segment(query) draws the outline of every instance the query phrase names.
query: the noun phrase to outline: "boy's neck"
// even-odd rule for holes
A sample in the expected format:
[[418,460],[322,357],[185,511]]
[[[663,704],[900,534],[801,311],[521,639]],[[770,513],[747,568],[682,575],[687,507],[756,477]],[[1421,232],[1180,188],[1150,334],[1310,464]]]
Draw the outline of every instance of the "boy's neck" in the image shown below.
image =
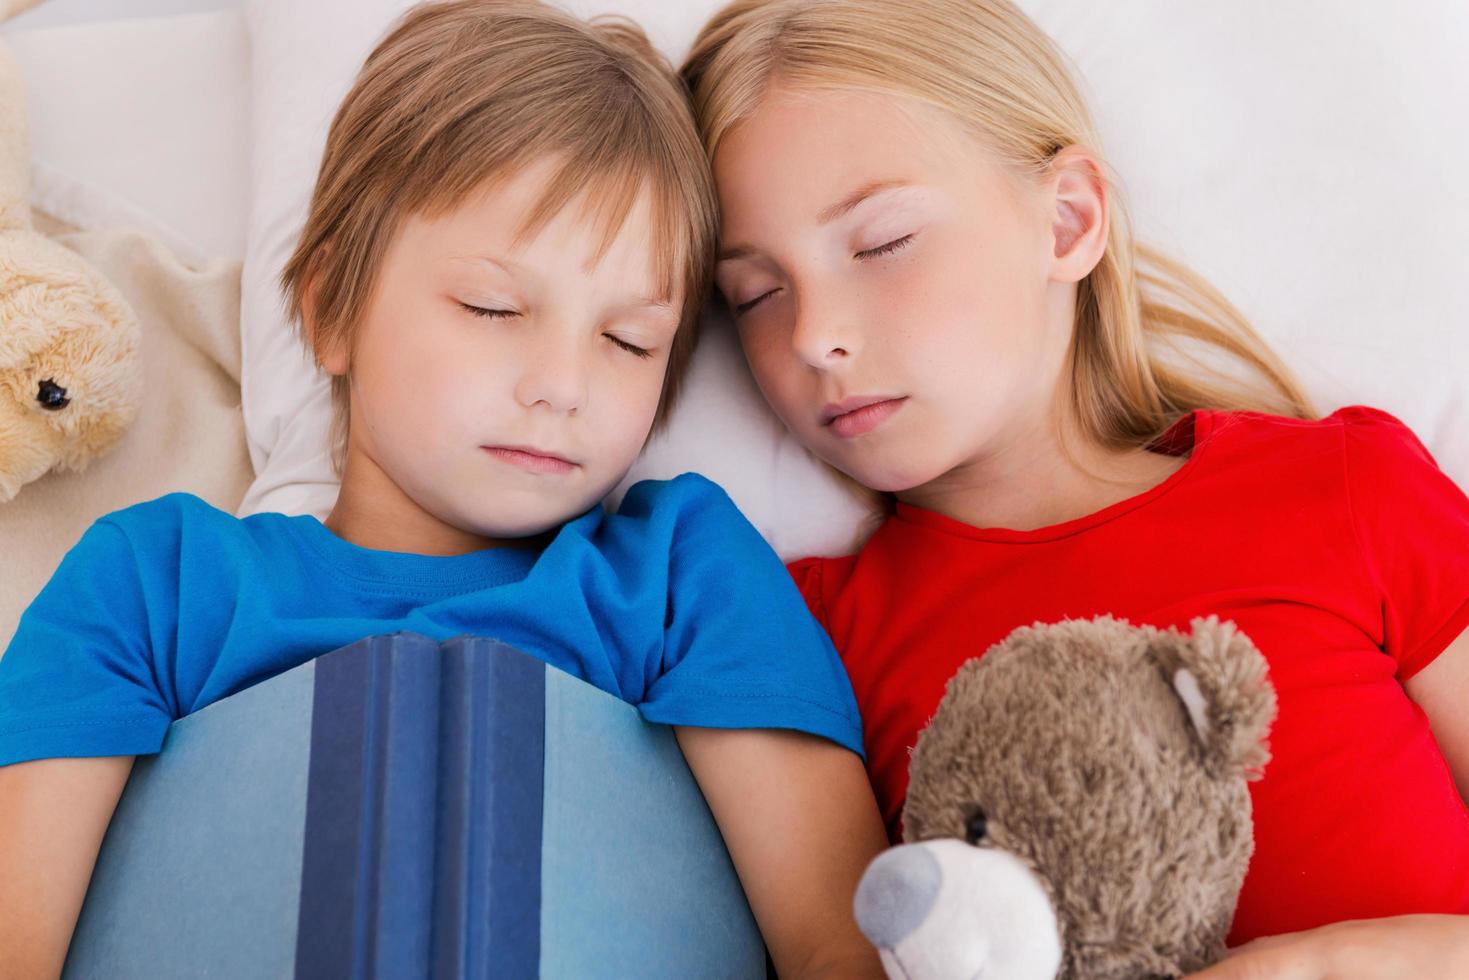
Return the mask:
[[398,487],[370,458],[349,449],[340,490],[331,512],[323,523],[338,537],[358,546],[375,550],[434,556],[454,556],[506,545],[527,543],[487,538],[446,523],[424,509]]

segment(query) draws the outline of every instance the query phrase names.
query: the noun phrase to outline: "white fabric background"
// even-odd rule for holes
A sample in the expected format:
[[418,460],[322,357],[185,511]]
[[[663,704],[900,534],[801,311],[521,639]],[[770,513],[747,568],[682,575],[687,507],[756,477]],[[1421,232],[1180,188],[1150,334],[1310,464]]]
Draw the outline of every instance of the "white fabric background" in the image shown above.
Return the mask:
[[[1469,7],[1454,0],[1427,0],[1399,9],[1315,0],[1182,5],[1163,0],[1024,0],[1023,5],[1058,39],[1081,71],[1140,235],[1193,264],[1232,297],[1305,379],[1325,409],[1354,401],[1378,405],[1405,418],[1462,486],[1469,484],[1469,308],[1463,228],[1469,209],[1469,131],[1454,121],[1469,100],[1461,53],[1469,44]],[[10,33],[29,78],[38,184],[81,180],[144,209],[205,252],[244,254],[244,408],[260,480],[246,507],[325,513],[335,491],[324,454],[329,405],[280,313],[272,282],[304,214],[328,120],[363,56],[401,3],[397,0],[250,0],[243,11]],[[724,485],[785,556],[842,549],[860,513],[851,499],[775,424],[744,373],[725,325],[715,323],[670,435],[651,446],[632,478],[699,469]],[[573,9],[630,12],[675,59],[715,3],[577,0]],[[80,7],[79,0],[54,0],[26,17]],[[183,42],[185,21],[209,43]]]

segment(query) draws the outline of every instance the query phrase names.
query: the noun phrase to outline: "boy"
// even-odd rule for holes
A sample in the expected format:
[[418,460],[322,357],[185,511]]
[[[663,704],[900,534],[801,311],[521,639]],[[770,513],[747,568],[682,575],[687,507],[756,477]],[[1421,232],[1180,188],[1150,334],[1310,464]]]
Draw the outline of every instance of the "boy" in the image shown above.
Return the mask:
[[493,636],[619,695],[675,731],[723,832],[776,965],[785,977],[883,975],[851,919],[851,897],[864,866],[884,841],[861,761],[861,731],[846,674],[774,555],[718,488],[696,476],[634,486],[615,515],[600,508],[669,407],[689,354],[714,242],[714,193],[681,89],[635,28],[581,21],[535,2],[451,0],[414,8],[371,55],[332,125],[307,224],[282,280],[307,344],[334,379],[342,491],[327,521],[265,513],[241,520],[177,493],[100,518],[68,555],[22,620],[0,667],[0,975],[32,978],[58,975],[103,834],[136,754],[158,751],[170,721],[362,636],[412,629],[441,640],[464,632]]

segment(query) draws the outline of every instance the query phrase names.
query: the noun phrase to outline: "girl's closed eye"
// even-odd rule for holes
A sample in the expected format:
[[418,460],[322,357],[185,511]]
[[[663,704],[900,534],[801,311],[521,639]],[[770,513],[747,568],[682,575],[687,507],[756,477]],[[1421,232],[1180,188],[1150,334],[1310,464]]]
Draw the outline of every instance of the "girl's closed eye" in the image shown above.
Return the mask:
[[737,317],[746,313],[770,296],[778,292],[778,289],[771,289],[748,300],[735,303],[732,307],[733,314]]
[[491,318],[508,318],[520,315],[516,310],[482,307],[459,301],[459,305],[466,311],[478,317]]
[[[878,246],[856,252],[853,257],[862,260],[868,260],[893,254],[911,245],[916,237],[916,232],[907,234]],[[750,299],[731,304],[731,310],[734,316],[738,317],[748,312],[778,291],[778,289],[770,289]]]
[[854,257],[865,260],[892,254],[910,245],[914,239],[916,233],[910,233],[879,246],[856,252]]

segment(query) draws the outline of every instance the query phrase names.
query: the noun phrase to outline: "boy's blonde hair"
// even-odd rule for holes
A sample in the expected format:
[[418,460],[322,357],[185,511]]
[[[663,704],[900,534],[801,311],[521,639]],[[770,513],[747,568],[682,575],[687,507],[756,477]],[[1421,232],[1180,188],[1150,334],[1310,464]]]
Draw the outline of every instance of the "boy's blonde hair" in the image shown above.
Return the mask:
[[[733,125],[754,112],[773,80],[792,87],[854,89],[911,97],[943,110],[991,148],[1017,173],[1039,177],[1060,149],[1077,143],[1101,152],[1092,117],[1056,46],[1031,20],[1008,0],[736,0],[717,13],[700,33],[682,70],[710,160]],[[1251,409],[1304,418],[1314,416],[1311,404],[1289,371],[1223,295],[1189,269],[1134,241],[1115,188],[1108,182],[1107,192],[1114,216],[1103,258],[1078,288],[1072,356],[1072,404],[1080,428],[1096,443],[1117,449],[1150,445],[1185,413],[1197,408]],[[1220,356],[1245,370],[1244,377],[1219,363]]]
[[[681,299],[681,320],[671,351],[655,428],[666,421],[695,344],[699,309],[711,275],[716,231],[716,202],[706,159],[695,131],[685,92],[672,68],[632,23],[603,17],[588,22],[536,0],[435,0],[410,9],[373,51],[333,120],[305,227],[281,278],[289,312],[314,352],[351,342],[398,224],[417,213],[431,218],[449,212],[488,182],[548,156],[560,161],[518,235],[532,236],[574,199],[585,200],[588,219],[598,222],[602,253],[611,245],[640,195],[648,194],[652,210],[656,274],[664,300]],[[333,377],[333,457],[340,473],[348,428],[348,380]]]

